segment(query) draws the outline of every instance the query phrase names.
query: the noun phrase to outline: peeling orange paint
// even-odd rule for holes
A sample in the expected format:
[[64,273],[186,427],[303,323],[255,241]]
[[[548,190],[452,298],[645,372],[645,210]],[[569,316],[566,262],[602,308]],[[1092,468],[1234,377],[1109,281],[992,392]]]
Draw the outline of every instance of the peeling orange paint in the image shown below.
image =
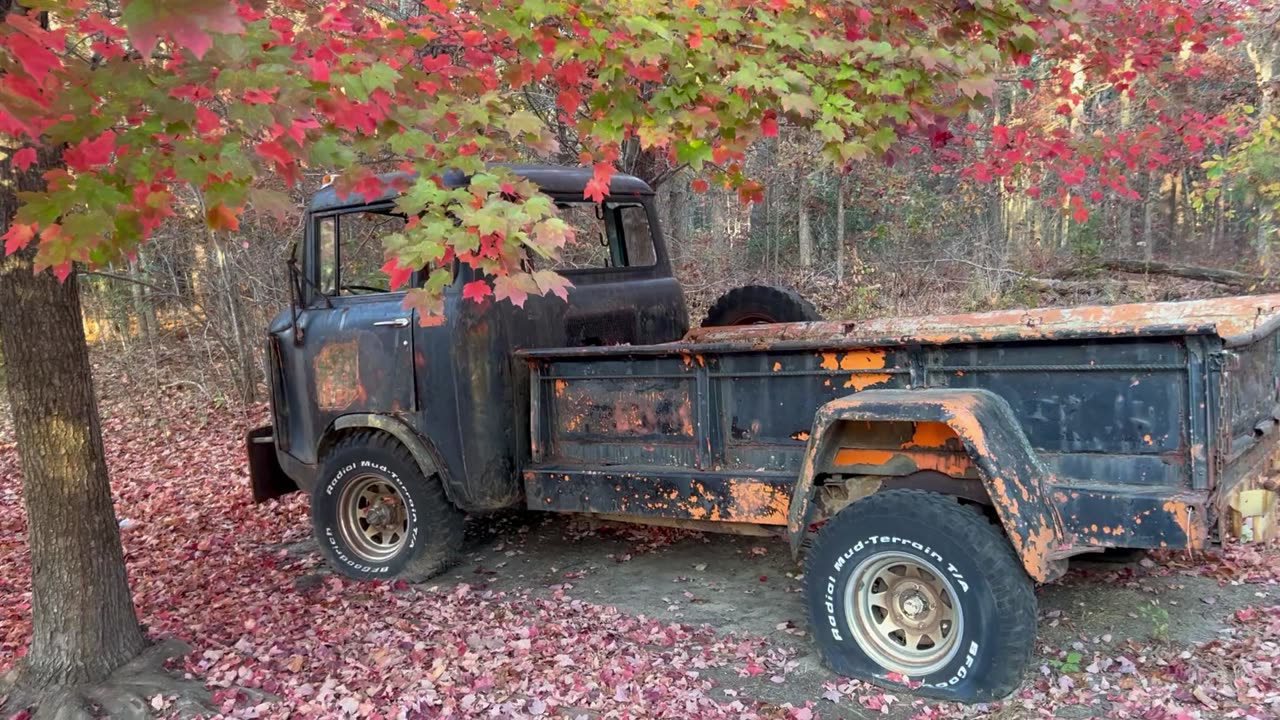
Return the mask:
[[835,370],[839,369],[839,364],[835,353],[822,353],[822,361],[820,367],[827,370]]
[[883,369],[885,365],[885,352],[881,350],[868,349],[866,350],[855,350],[846,353],[841,357],[839,367],[843,370],[876,369]]
[[895,456],[894,452],[885,450],[856,448],[840,448],[836,453],[833,459],[835,465],[883,465],[891,461]]
[[554,383],[554,392],[557,397],[563,396],[564,393],[567,387],[566,381],[562,379],[557,379]]
[[853,388],[859,392],[869,386],[889,381],[893,376],[885,373],[860,373],[851,375],[849,379],[844,383],[843,387],[848,388]]
[[904,443],[903,447],[917,447],[940,448],[945,447],[953,440],[958,441],[958,437],[953,429],[944,423],[936,422],[918,422],[914,424],[912,439],[908,443]]
[[777,372],[781,370],[782,366],[780,362],[776,361],[775,361],[772,366],[773,371]]
[[861,448],[839,448],[832,461],[835,466],[883,466],[895,461],[907,463],[916,470],[933,470],[953,477],[964,478],[973,467],[970,458],[962,452],[941,452],[930,449],[889,450]]
[[792,439],[802,441],[807,441],[810,437],[810,433],[807,431],[799,431],[792,434],[791,437]]

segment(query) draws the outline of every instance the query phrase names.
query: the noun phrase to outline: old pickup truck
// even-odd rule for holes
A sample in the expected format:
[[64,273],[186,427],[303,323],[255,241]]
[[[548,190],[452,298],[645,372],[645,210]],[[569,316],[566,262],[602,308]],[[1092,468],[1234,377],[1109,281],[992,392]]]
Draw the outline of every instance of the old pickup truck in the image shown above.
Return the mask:
[[779,537],[803,560],[812,636],[828,666],[840,673],[881,683],[909,683],[920,693],[967,702],[1002,697],[1018,686],[1035,644],[1037,613],[1033,586],[1062,576],[1070,558],[1115,548],[1204,548],[1229,536],[1271,534],[1280,400],[1280,295],[1196,301],[842,322],[769,322],[813,318],[794,296],[757,287],[730,294],[712,313],[721,320],[693,330],[665,247],[650,189],[637,178],[617,174],[603,203],[583,203],[586,170],[523,165],[514,168],[553,198],[580,238],[555,264],[536,259],[573,281],[568,300],[532,297],[524,304],[463,302],[460,287],[472,278],[468,266],[457,264],[454,285],[445,291],[445,324],[422,326],[382,276],[380,234],[402,226],[392,196],[342,198],[330,188],[317,193],[308,209],[295,286],[296,302],[271,323],[267,350],[273,424],[248,433],[247,444],[255,500],[306,490],[318,547],[335,570],[350,577],[424,579],[448,566],[461,545],[464,516],[509,508],[590,514],[607,519]]

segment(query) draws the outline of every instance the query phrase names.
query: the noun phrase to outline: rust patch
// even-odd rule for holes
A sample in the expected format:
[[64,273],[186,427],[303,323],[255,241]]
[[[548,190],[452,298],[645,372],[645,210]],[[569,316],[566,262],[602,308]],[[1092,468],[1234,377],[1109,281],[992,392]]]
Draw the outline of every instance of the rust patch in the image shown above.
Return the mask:
[[557,430],[561,432],[611,436],[639,437],[656,435],[668,437],[677,436],[692,438],[694,434],[692,399],[688,394],[673,394],[670,389],[646,380],[626,381],[599,381],[585,380],[570,384],[563,380],[556,380],[556,394],[560,399],[556,407],[556,416],[560,418]]
[[772,366],[772,370],[775,372],[780,371],[782,367],[781,362],[777,361],[775,361]]
[[359,364],[359,344],[355,339],[347,342],[328,344],[317,353],[313,362],[315,381],[317,406],[322,410],[344,410],[360,399],[364,397],[365,392],[360,383]]
[[772,485],[748,480],[731,480],[727,483],[732,503],[728,516],[722,519],[740,522],[751,522],[772,525],[782,525],[786,523],[789,500],[787,493]]
[[795,440],[803,441],[807,441],[810,437],[810,433],[807,431],[800,431],[793,433],[790,437]]

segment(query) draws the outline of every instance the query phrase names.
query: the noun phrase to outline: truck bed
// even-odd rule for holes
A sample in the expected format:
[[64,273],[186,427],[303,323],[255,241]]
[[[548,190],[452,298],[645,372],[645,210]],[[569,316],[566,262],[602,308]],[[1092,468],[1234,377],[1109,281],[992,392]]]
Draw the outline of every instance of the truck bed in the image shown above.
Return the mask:
[[[1224,514],[1225,492],[1258,476],[1276,436],[1279,294],[1197,301],[992,312],[945,316],[697,329],[675,344],[529,350],[519,354],[530,366],[531,453],[524,470],[529,508],[774,525],[784,524],[792,486],[801,469],[815,412],[831,400],[872,389],[965,388],[993,392],[1008,402],[1031,448],[1051,474],[1050,489],[1065,529],[1082,546],[1203,546]],[[833,454],[828,471],[839,476],[944,477],[974,493],[981,476],[956,438],[924,422],[868,427],[850,435]]]

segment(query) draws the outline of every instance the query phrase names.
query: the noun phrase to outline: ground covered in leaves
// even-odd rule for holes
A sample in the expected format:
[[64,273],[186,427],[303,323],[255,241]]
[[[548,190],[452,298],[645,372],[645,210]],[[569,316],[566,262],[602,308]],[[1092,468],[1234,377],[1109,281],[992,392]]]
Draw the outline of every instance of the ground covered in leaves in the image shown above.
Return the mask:
[[[834,677],[820,666],[807,643],[798,570],[780,544],[669,531],[588,527],[559,518],[517,514],[473,522],[465,564],[423,586],[348,582],[325,571],[311,543],[304,497],[264,506],[251,505],[241,445],[243,432],[264,410],[209,406],[167,391],[113,381],[102,406],[109,461],[132,585],[141,619],[154,637],[175,636],[197,648],[176,668],[206,682],[227,717],[548,717],[797,718],[1106,717],[1151,719],[1280,718],[1280,549],[1229,547],[1221,557],[1175,555],[1120,565],[1084,564],[1061,582],[1040,590],[1042,631],[1037,666],[1019,694],[1000,704],[970,707],[933,703]],[[18,461],[11,431],[0,428],[0,567],[0,675],[22,656],[29,630],[29,573]],[[155,696],[151,703],[163,716],[169,699]]]

